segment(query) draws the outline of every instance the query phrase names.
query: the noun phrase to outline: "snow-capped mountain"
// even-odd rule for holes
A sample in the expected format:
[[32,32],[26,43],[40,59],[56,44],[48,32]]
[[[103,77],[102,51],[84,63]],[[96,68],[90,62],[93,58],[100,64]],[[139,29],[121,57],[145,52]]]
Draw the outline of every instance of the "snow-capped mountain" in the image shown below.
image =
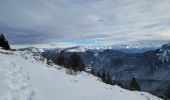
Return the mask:
[[134,92],[123,89],[117,86],[114,86],[108,85],[99,81],[98,78],[93,76],[93,75],[83,72],[80,73],[75,76],[65,74],[66,71],[67,70],[59,66],[54,65],[50,66],[46,64],[45,60],[35,60],[35,58],[42,58],[39,56],[33,56],[33,54],[29,52],[22,51],[13,51],[13,52],[1,50],[0,57],[0,99],[3,100],[96,100],[94,99],[103,100],[157,100],[163,100],[145,92]]
[[169,40],[155,40],[151,41],[129,41],[119,42],[112,45],[86,45],[86,46],[84,45],[80,46],[75,44],[71,44],[70,46],[70,44],[62,43],[50,44],[34,45],[12,45],[12,48],[18,50],[18,49],[24,51],[22,50],[27,50],[29,51],[36,48],[37,50],[38,48],[40,52],[44,52],[46,50],[55,49],[59,49],[61,50],[66,49],[67,51],[74,52],[84,52],[88,50],[96,50],[101,51],[109,49],[121,50],[129,52],[139,52],[139,51],[143,52],[148,50],[152,50],[158,48],[159,48],[163,45],[161,44],[165,44],[169,42]]
[[166,44],[162,45],[162,46],[159,50],[157,54],[159,58],[159,60],[160,60],[164,63],[169,63],[170,65],[170,43],[168,44]]
[[148,48],[152,49],[151,48],[153,49],[158,48],[162,46],[162,44],[165,44],[169,42],[169,40],[149,40],[151,41],[147,40],[149,41],[126,41],[114,43],[111,45],[99,45],[85,46],[81,46],[87,49],[95,49],[100,50],[104,49],[102,50],[111,49],[133,49],[131,48],[135,49],[135,48],[137,49]]

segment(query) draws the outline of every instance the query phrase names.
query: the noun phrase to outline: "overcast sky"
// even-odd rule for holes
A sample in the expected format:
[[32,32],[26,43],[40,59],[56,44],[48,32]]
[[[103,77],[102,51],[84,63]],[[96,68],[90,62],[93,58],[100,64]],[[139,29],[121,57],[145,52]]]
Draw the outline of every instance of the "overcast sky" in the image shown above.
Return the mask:
[[170,0],[0,0],[0,33],[5,33],[11,44],[34,44],[52,43],[60,41],[79,41],[83,42],[93,43],[93,41],[100,41],[97,43],[102,43],[101,41],[105,41],[109,42],[129,40],[149,40],[166,39],[170,39]]

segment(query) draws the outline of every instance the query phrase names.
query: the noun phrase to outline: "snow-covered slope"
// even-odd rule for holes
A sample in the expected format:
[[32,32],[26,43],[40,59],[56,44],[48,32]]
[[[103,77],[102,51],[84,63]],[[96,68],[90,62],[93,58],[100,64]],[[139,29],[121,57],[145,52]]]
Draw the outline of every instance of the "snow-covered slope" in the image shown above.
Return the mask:
[[87,73],[83,72],[82,72],[75,76],[65,74],[65,69],[60,67],[61,66],[55,66],[49,67],[42,61],[37,61],[33,59],[34,58],[29,55],[32,55],[24,52],[5,52],[5,54],[0,54],[0,100],[162,100],[145,92],[134,92],[123,89],[117,86],[114,86],[108,85],[97,80],[97,78]]

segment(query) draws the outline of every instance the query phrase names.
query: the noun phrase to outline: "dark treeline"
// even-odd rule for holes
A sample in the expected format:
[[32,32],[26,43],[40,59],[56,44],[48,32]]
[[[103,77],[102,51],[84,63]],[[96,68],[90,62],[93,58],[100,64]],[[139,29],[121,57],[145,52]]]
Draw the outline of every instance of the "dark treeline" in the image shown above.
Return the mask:
[[91,73],[92,74],[100,78],[101,78],[101,80],[105,83],[112,85],[117,85],[125,89],[131,90],[134,91],[141,91],[140,86],[138,82],[135,77],[133,77],[130,83],[131,84],[123,84],[120,82],[112,79],[112,78],[109,72],[107,72],[104,70],[98,71],[100,72],[95,72],[94,68],[93,70],[92,68]]
[[77,53],[73,53],[72,56],[71,54],[69,58],[65,58],[62,54],[59,55],[55,63],[58,65],[63,66],[66,68],[74,70],[75,72],[80,71],[84,71],[85,70],[85,66],[80,56],[81,55]]

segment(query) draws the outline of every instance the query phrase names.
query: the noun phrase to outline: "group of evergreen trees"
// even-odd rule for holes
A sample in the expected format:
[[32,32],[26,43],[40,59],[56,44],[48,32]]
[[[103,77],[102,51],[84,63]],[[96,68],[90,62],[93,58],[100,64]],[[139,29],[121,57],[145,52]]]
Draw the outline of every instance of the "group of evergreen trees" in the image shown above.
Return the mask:
[[100,77],[104,83],[110,84],[113,85],[112,79],[111,79],[109,71],[107,74],[103,69],[101,73],[98,73],[98,77]]
[[0,47],[1,47],[6,50],[10,50],[10,46],[8,42],[5,38],[3,34],[0,34]]
[[75,71],[83,71],[85,68],[85,66],[80,56],[81,55],[77,53],[73,53],[70,57],[71,62],[70,60],[71,67],[70,65],[71,69],[73,69]]
[[102,79],[103,82],[109,84],[114,85],[114,81],[113,83],[112,80],[111,76],[109,72],[106,73],[104,70],[97,72],[95,72],[94,68],[92,68],[91,73],[92,74]]
[[136,91],[141,91],[140,86],[138,82],[135,77],[133,77],[130,83],[131,84],[122,84],[121,82],[114,80],[112,80],[112,78],[109,72],[107,72],[104,70],[97,72],[96,73],[94,69],[92,69],[91,71],[91,75],[92,74],[102,79],[103,82],[111,85],[115,85],[116,84],[121,87],[129,90],[135,91],[138,90]]
[[80,71],[84,71],[85,70],[85,66],[81,58],[80,54],[76,53],[73,53],[69,58],[65,58],[62,54],[59,55],[56,61],[56,65],[57,64],[61,66],[65,66],[63,67],[74,70],[75,72]]
[[56,63],[57,65],[62,66],[66,66],[66,64],[64,56],[61,54],[57,57]]

